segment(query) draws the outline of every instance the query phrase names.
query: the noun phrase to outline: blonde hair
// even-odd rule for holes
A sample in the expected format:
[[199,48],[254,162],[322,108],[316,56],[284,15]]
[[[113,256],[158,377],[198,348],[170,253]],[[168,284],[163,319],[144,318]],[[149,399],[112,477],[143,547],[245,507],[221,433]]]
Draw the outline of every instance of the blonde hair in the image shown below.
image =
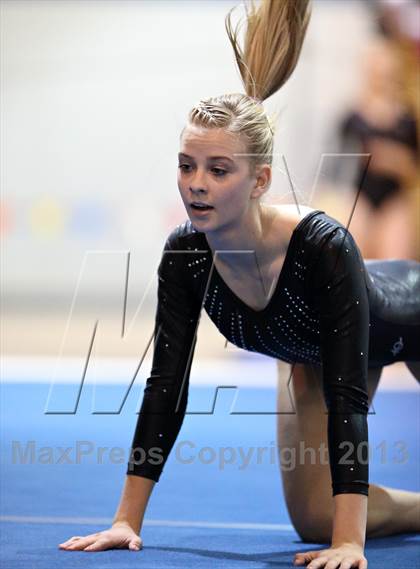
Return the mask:
[[246,28],[243,52],[238,43],[238,25],[233,32],[231,22],[231,9],[225,19],[225,25],[229,40],[233,48],[245,92],[226,94],[201,100],[189,112],[188,119],[191,124],[208,128],[225,128],[245,141],[251,172],[255,170],[257,164],[267,163],[272,165],[274,123],[265,112],[262,102],[281,88],[291,75],[298,61],[310,16],[309,0],[263,0],[257,9],[251,0],[251,9],[246,8]]

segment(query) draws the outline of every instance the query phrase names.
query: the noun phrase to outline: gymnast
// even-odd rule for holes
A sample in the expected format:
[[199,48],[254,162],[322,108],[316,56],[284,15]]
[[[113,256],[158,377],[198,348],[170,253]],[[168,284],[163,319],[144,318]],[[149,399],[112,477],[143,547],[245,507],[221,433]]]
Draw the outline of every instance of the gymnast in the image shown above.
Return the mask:
[[[420,379],[420,262],[405,260],[364,261],[349,230],[325,212],[307,207],[268,205],[261,200],[271,185],[274,125],[263,109],[263,101],[278,91],[291,75],[297,63],[309,21],[309,0],[267,0],[247,10],[247,28],[242,52],[228,13],[226,27],[246,93],[233,93],[202,100],[190,111],[187,123],[180,135],[178,188],[189,219],[169,232],[158,268],[158,301],[155,319],[152,371],[147,381],[133,440],[120,502],[110,528],[87,536],[75,536],[58,546],[66,550],[100,551],[112,548],[142,549],[140,533],[149,498],[179,433],[187,408],[188,384],[200,315],[203,307],[222,334],[237,347],[274,357],[283,366],[290,366],[292,392],[296,406],[296,414],[281,413],[288,393],[281,388],[282,374],[279,370],[278,436],[281,446],[296,447],[300,440],[316,449],[326,440],[329,458],[327,465],[298,465],[292,472],[282,471],[284,494],[292,523],[303,541],[329,544],[325,549],[295,554],[294,563],[312,568],[366,569],[365,538],[419,531],[419,494],[369,484],[368,462],[360,451],[368,442],[367,414],[383,366],[403,360],[416,378]],[[158,447],[161,461],[151,454]]]
[[[418,171],[419,136],[415,114],[410,108],[406,100],[400,56],[390,41],[376,38],[368,46],[363,55],[363,72],[358,98],[341,119],[339,131],[342,154],[360,154],[354,189],[358,191],[357,211],[352,222],[352,233],[364,258],[410,258],[413,249],[412,206],[412,194],[415,190]],[[371,158],[366,172],[366,154]]]

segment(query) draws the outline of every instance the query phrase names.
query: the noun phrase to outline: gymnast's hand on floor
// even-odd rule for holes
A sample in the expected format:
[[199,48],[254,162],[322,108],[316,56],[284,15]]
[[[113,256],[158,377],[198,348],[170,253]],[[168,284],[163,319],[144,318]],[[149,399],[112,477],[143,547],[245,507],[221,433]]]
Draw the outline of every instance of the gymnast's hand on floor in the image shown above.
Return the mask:
[[326,567],[329,569],[367,569],[368,563],[363,552],[363,548],[356,544],[348,543],[326,549],[315,551],[308,551],[304,553],[296,553],[294,561],[294,565],[302,566],[307,562],[306,569],[318,569]]
[[134,551],[138,551],[142,548],[143,544],[142,540],[127,523],[117,522],[109,529],[83,537],[81,536],[75,536],[63,543],[59,544],[59,548],[64,550],[75,551],[79,550],[88,551],[101,551],[109,549],[129,549]]

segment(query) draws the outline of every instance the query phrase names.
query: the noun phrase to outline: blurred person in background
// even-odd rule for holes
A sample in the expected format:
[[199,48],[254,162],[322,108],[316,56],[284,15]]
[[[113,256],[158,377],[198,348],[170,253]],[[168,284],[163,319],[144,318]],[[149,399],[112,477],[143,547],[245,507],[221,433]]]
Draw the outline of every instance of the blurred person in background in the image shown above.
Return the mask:
[[342,118],[340,126],[341,153],[360,153],[354,187],[357,204],[351,223],[351,230],[365,258],[416,258],[415,221],[412,215],[413,203],[416,199],[416,179],[418,175],[418,130],[416,116],[412,109],[403,87],[404,83],[401,61],[392,41],[383,37],[377,37],[368,47],[361,63],[363,70],[363,83],[353,108]]

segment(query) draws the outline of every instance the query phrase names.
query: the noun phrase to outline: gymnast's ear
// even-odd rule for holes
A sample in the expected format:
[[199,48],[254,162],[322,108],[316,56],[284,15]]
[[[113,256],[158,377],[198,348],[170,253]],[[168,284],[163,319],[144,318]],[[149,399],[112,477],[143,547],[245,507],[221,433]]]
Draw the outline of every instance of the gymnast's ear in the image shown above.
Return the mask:
[[269,190],[271,184],[272,174],[272,167],[268,164],[260,164],[255,166],[253,177],[255,178],[255,184],[252,190],[251,195],[252,198],[259,198],[265,193]]

